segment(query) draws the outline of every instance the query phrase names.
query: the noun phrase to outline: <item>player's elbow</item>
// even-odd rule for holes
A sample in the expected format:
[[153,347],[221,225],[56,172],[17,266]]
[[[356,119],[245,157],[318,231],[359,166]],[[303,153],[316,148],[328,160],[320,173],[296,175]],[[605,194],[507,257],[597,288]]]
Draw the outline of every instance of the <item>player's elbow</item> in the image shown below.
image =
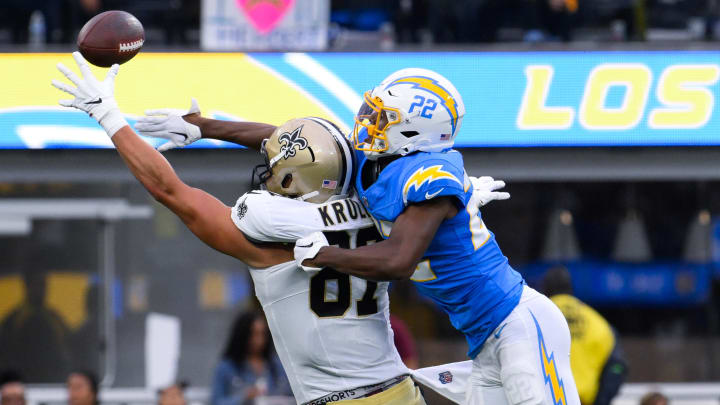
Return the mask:
[[386,274],[389,278],[394,280],[405,279],[409,278],[413,274],[415,267],[415,262],[411,257],[406,257],[402,254],[398,254],[393,256],[387,263]]
[[146,186],[146,188],[155,200],[169,208],[171,208],[178,203],[182,183],[172,182],[156,182]]
[[166,206],[171,205],[173,193],[167,187],[157,186],[155,187],[147,187],[147,190],[156,201]]

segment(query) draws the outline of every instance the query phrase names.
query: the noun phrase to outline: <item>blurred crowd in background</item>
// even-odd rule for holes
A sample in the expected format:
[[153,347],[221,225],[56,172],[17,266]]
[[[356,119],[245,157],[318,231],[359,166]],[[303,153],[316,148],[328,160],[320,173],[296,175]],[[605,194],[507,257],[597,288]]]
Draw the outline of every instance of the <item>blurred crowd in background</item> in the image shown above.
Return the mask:
[[[70,405],[100,405],[100,386],[97,376],[91,371],[75,371],[68,374],[65,379],[67,394],[64,402]],[[26,384],[27,380],[16,371],[9,370],[0,373],[0,405],[24,405],[28,403]],[[173,383],[158,390],[156,394],[157,405],[185,405],[189,402],[185,399],[185,390],[189,384],[181,381]]]
[[391,2],[355,0],[333,0],[333,20],[342,26],[360,30],[382,29],[383,24],[390,24],[398,42],[433,43],[478,43],[518,41],[534,42],[543,41],[626,41],[661,39],[720,39],[720,27],[717,20],[720,15],[720,2],[715,0],[470,0],[447,2],[440,0],[398,0]]
[[[420,44],[459,43],[464,44],[498,42],[596,41],[683,40],[720,40],[720,0],[467,0],[447,2],[442,0],[332,0],[330,39],[335,48],[345,46],[347,32],[379,34],[369,39],[377,46],[387,48],[388,44]],[[0,44],[68,44],[74,42],[77,32],[88,19],[101,11],[119,9],[131,12],[142,21],[153,46],[199,46],[199,37],[201,0],[4,0],[0,6]]]

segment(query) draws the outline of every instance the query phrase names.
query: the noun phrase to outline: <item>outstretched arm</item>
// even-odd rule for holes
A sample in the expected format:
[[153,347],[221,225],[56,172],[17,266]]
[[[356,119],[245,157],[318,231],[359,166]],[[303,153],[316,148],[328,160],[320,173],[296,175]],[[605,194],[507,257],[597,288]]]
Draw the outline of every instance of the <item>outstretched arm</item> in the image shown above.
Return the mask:
[[212,248],[241,260],[252,267],[265,267],[279,263],[272,256],[278,254],[285,257],[285,261],[290,260],[288,250],[278,246],[270,249],[278,251],[271,253],[266,249],[261,249],[247,240],[231,221],[231,208],[201,189],[191,187],[180,180],[166,159],[132,131],[129,126],[125,126],[112,136],[112,140],[121,156],[132,173],[156,200],[175,213],[197,237]]
[[215,139],[234,143],[254,149],[259,150],[263,140],[270,137],[276,128],[276,126],[264,123],[248,122],[241,122],[225,121],[206,118],[197,114],[182,117],[187,121],[199,127],[203,138]]
[[[450,197],[442,197],[421,203],[410,205],[397,219],[393,226],[390,237],[386,240],[370,245],[350,250],[331,246],[322,247],[313,260],[303,260],[302,265],[310,267],[330,267],[344,273],[371,280],[382,281],[401,279],[410,277],[423,256],[443,220],[454,216],[457,212],[457,208]],[[302,244],[302,239],[296,243],[296,259],[298,246]]]
[[187,111],[171,109],[146,110],[146,116],[139,117],[135,127],[142,135],[152,137],[167,139],[169,141],[157,148],[161,152],[172,148],[185,146],[202,138],[216,139],[233,143],[259,150],[263,140],[269,137],[277,127],[265,123],[225,121],[206,118],[201,116],[199,105],[196,100],[192,98],[191,107]]
[[233,224],[230,215],[231,209],[209,194],[199,189],[188,186],[179,179],[166,159],[132,131],[125,121],[114,99],[114,78],[118,71],[117,65],[112,67],[105,81],[99,83],[91,73],[87,64],[78,52],[73,54],[82,74],[82,79],[61,64],[57,66],[77,88],[58,81],[52,81],[56,87],[74,96],[74,100],[62,100],[61,105],[74,107],[86,112],[96,119],[107,132],[119,153],[133,174],[151,194],[154,198],[178,215],[191,231],[204,242],[215,249],[239,259],[254,267],[265,267],[281,262],[272,256],[291,258],[290,253],[282,247],[261,249],[249,242]]

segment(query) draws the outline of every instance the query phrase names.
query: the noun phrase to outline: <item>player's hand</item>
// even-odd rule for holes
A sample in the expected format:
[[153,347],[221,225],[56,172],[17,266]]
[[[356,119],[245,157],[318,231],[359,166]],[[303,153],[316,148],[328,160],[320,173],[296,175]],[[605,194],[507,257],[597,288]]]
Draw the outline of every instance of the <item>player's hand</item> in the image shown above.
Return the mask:
[[473,187],[473,193],[471,199],[477,206],[479,208],[495,200],[506,200],[510,198],[510,194],[507,192],[496,191],[505,187],[505,182],[501,180],[496,180],[489,176],[483,176],[478,178],[474,177],[469,177]]
[[76,108],[87,113],[92,117],[97,120],[111,138],[120,128],[128,125],[114,98],[114,80],[119,70],[119,65],[115,64],[109,70],[106,77],[102,82],[98,81],[92,73],[88,64],[79,52],[73,52],[73,56],[83,78],[78,77],[74,72],[61,63],[56,64],[59,71],[76,86],[75,87],[57,80],[52,80],[53,86],[73,96],[72,100],[65,99],[58,101],[61,106]]
[[167,139],[168,141],[158,147],[158,151],[163,152],[167,150],[188,145],[196,141],[201,138],[201,132],[199,127],[186,121],[183,116],[194,114],[200,115],[200,109],[196,100],[192,98],[190,107],[187,111],[176,109],[165,109],[147,110],[144,117],[139,117],[135,125],[135,129],[144,136]]
[[297,265],[306,271],[318,271],[322,268],[312,266],[309,262],[316,257],[321,248],[329,245],[326,238],[322,232],[315,232],[295,242],[294,255]]

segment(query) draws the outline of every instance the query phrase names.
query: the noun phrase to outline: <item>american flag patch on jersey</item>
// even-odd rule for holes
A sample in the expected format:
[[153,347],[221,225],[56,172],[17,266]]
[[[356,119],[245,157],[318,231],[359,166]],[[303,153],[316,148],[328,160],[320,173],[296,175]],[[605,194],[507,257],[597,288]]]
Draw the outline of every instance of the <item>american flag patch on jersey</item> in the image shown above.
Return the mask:
[[451,135],[452,134],[441,134],[440,136],[440,140],[446,140],[450,139]]
[[452,382],[453,380],[453,376],[451,372],[449,371],[445,371],[438,374],[439,378],[439,381],[443,384],[447,384]]
[[322,184],[322,188],[331,189],[336,189],[337,185],[337,181],[331,180],[323,180]]

